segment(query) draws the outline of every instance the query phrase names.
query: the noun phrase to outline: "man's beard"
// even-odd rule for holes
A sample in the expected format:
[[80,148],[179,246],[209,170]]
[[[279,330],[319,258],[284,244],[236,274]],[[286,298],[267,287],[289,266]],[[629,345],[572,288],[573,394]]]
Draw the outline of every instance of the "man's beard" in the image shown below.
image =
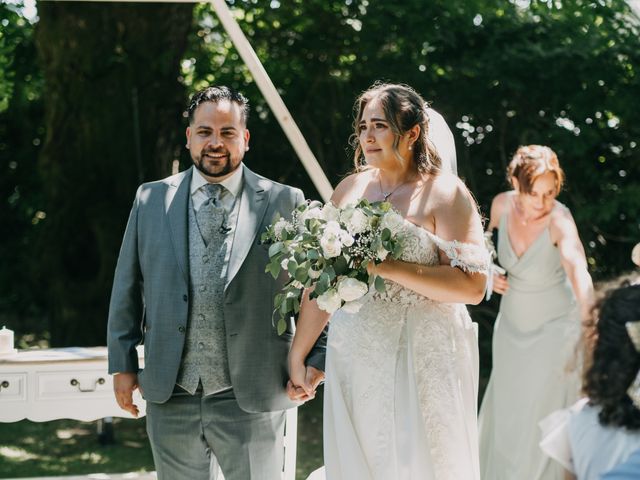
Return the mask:
[[193,159],[195,167],[201,172],[205,175],[210,177],[215,178],[223,177],[229,174],[235,170],[239,167],[241,162],[234,166],[231,160],[231,155],[227,152],[225,152],[226,156],[225,161],[220,170],[214,171],[206,167],[203,161],[204,154],[210,153],[212,154],[223,153],[218,151],[202,151],[197,159]]

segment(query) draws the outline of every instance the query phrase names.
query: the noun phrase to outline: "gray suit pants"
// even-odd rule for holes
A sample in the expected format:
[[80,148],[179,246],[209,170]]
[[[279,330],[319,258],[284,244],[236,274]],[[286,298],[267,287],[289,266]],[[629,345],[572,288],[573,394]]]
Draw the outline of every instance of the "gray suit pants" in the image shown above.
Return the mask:
[[203,396],[198,391],[195,395],[181,394],[173,395],[165,404],[147,402],[147,429],[159,480],[209,480],[215,473],[210,471],[219,463],[226,480],[280,480],[284,460],[283,447],[285,412],[248,413],[239,408],[232,390],[215,395]]

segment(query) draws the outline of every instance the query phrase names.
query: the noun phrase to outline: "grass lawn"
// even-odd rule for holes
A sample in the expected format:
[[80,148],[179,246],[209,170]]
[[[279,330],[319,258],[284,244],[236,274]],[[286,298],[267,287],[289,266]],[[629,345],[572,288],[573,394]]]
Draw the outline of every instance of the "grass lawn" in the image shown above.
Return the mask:
[[[0,424],[0,478],[72,475],[95,473],[121,473],[133,471],[154,471],[152,457],[145,429],[145,419],[133,420],[116,418],[113,422],[116,444],[104,446],[98,442],[96,422],[81,422],[69,420],[60,420],[38,423],[27,421]],[[322,401],[320,392],[316,399],[299,409],[298,434],[297,479],[304,480],[309,473],[322,464]]]

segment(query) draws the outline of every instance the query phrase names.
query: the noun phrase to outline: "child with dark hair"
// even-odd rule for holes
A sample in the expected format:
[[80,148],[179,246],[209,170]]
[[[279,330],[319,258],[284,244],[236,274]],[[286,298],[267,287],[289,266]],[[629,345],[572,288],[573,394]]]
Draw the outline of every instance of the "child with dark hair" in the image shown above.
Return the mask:
[[580,480],[601,480],[601,475],[628,460],[631,455],[640,448],[640,284],[637,278],[627,276],[605,292],[594,308],[591,325],[585,326],[592,331],[586,335],[587,349],[587,368],[582,388],[586,397],[567,410],[558,411],[543,420],[540,424],[543,431],[543,441],[539,444],[545,453],[559,462],[571,473],[568,477]]

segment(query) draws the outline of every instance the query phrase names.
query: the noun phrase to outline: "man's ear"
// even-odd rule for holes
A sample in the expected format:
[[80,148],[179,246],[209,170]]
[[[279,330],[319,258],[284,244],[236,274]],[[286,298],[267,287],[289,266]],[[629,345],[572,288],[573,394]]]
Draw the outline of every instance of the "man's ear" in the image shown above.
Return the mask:
[[245,129],[244,133],[245,147],[245,151],[248,151],[249,149],[249,145],[250,133],[248,129]]
[[185,133],[186,135],[186,148],[189,149],[190,147],[190,143],[191,131],[190,126],[188,126]]

